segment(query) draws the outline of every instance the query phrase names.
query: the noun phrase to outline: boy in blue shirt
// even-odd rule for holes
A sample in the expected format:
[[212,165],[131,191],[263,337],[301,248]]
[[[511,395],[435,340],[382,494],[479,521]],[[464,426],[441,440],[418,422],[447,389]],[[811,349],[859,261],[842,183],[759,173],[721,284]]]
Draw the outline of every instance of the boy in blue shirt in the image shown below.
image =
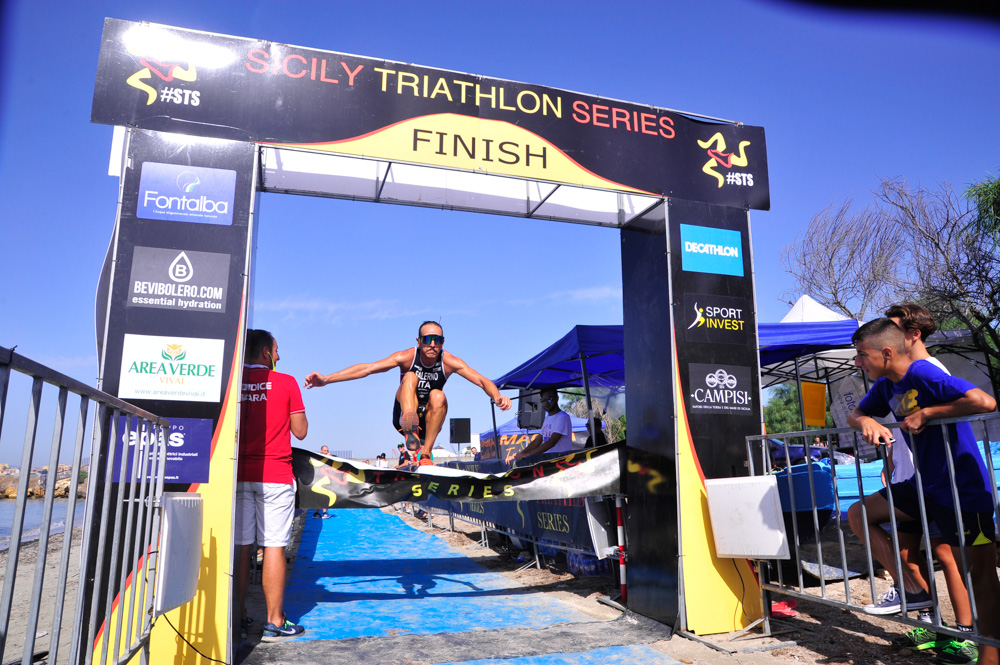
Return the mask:
[[[849,416],[850,425],[861,429],[864,440],[874,445],[890,443],[893,434],[871,416],[886,416],[891,410],[900,422],[903,435],[916,455],[928,520],[936,521],[946,542],[954,548],[956,560],[960,557],[959,546],[965,545],[979,617],[979,628],[983,635],[1000,638],[1000,584],[995,567],[996,551],[992,496],[985,467],[970,426],[966,423],[948,425],[962,519],[965,530],[964,537],[958,533],[942,428],[937,426],[926,427],[929,420],[991,412],[997,407],[994,399],[967,381],[949,375],[925,360],[911,360],[904,351],[904,335],[894,321],[885,318],[872,321],[859,328],[853,337],[857,353],[854,363],[876,382]],[[880,529],[869,530],[872,553],[897,580],[901,580],[907,593],[925,591],[907,570],[897,572],[891,536]],[[919,519],[920,513],[916,477],[891,485],[897,520]],[[870,522],[889,522],[889,509],[886,489],[864,500]],[[983,647],[976,662],[997,665],[1000,661],[1000,653],[995,647]]]

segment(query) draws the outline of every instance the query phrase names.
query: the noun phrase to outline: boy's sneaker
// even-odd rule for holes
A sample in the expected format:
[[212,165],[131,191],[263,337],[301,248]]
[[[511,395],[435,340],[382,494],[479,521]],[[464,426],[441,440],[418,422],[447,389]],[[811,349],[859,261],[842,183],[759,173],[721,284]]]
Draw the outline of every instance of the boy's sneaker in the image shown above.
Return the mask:
[[[866,604],[863,609],[867,614],[882,615],[895,614],[901,612],[901,603],[899,593],[896,587],[892,587],[886,592],[879,595],[875,603]],[[907,611],[927,608],[933,605],[930,595],[924,591],[914,593],[906,592]]]
[[302,626],[294,624],[286,619],[282,626],[277,626],[271,623],[266,623],[263,627],[262,642],[276,642],[295,638],[304,634],[305,630]]
[[939,638],[937,633],[922,627],[915,627],[906,633],[894,639],[892,643],[896,648],[908,648],[918,650],[922,650],[943,647],[947,645],[951,640],[946,638]]
[[933,662],[937,663],[963,665],[967,663],[974,663],[978,658],[978,647],[976,643],[970,640],[950,640],[939,653]]

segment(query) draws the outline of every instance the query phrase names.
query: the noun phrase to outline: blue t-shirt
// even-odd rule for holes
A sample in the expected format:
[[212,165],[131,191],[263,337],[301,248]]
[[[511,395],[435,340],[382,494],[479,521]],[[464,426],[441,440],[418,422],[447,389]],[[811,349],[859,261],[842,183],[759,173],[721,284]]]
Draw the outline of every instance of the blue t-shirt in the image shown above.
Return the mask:
[[[904,377],[896,384],[884,377],[878,379],[857,406],[867,415],[881,417],[892,411],[899,421],[923,408],[953,401],[962,397],[976,386],[967,381],[947,374],[926,360],[917,360],[912,363]],[[970,423],[948,424],[954,462],[956,483],[963,512],[991,512],[993,508],[984,461],[977,448],[977,444]],[[911,449],[915,450],[925,495],[939,504],[950,507],[953,503],[943,436],[940,426],[927,426],[920,434],[901,432]],[[916,477],[906,480],[916,488]]]

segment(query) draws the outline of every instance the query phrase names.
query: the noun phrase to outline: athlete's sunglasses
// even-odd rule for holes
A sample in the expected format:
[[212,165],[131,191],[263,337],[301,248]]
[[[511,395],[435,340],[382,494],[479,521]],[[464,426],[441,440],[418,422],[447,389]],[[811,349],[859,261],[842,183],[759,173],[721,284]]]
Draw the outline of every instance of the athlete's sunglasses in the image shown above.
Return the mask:
[[427,345],[435,344],[439,345],[443,345],[445,339],[443,335],[435,335],[427,335],[419,336],[418,339],[422,344]]

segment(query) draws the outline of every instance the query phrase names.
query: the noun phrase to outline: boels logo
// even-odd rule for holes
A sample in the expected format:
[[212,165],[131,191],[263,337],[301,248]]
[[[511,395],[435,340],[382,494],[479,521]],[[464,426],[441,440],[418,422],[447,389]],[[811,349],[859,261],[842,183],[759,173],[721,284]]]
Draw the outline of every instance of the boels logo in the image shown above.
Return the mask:
[[751,145],[751,141],[740,141],[736,152],[727,151],[727,143],[721,132],[716,132],[708,141],[697,140],[700,147],[706,150],[709,158],[702,168],[702,172],[716,179],[718,188],[728,185],[754,187],[753,173],[732,170],[736,167],[746,168],[749,164],[749,160],[746,154],[746,148]]

